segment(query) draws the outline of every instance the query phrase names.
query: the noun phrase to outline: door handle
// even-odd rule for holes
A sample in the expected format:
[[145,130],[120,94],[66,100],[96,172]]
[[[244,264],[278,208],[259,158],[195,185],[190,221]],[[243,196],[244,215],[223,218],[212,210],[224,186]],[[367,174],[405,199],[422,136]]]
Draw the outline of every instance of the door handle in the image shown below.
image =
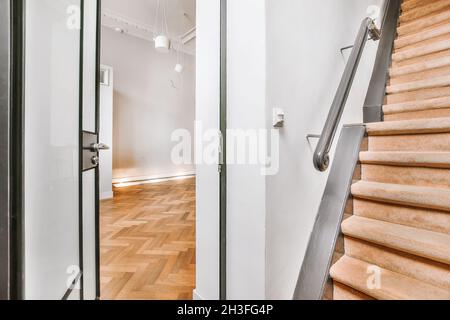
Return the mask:
[[95,144],[91,144],[90,149],[93,152],[97,152],[106,150],[110,150],[110,147],[108,145],[101,143],[93,143]]

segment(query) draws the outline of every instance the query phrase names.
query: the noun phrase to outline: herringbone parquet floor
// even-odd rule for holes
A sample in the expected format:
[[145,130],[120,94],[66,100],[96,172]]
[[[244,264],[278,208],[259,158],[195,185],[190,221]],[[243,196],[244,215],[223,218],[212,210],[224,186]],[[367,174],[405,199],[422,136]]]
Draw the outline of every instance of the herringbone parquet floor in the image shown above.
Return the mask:
[[174,181],[115,189],[115,199],[103,201],[101,205],[101,270],[102,300],[191,300],[195,282],[195,179]]

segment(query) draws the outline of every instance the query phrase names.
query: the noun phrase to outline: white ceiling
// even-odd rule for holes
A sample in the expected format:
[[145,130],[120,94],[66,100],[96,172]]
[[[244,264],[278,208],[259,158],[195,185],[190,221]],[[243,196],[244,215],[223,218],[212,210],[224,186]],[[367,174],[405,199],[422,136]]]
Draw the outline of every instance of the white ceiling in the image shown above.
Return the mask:
[[[151,41],[153,36],[151,31],[156,29],[155,14],[158,0],[102,0],[103,25],[110,28],[120,28],[127,34],[146,39]],[[173,41],[177,41],[181,35],[195,27],[196,19],[196,0],[161,0],[161,5],[166,1],[167,5],[167,14],[169,34]],[[195,40],[187,44],[182,50],[188,53],[195,54]]]

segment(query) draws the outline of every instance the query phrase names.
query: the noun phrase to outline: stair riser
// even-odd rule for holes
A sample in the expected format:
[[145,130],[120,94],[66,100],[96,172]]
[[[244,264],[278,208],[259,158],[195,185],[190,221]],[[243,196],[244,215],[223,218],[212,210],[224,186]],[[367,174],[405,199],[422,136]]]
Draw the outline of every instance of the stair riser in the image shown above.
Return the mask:
[[427,5],[436,1],[437,0],[404,0],[401,5],[402,11],[403,12],[405,13],[412,10],[413,9]]
[[443,134],[429,134],[413,135],[391,136],[375,136],[369,137],[369,151],[406,151],[429,152],[450,152],[450,133],[445,133]]
[[351,238],[345,238],[346,255],[351,257],[380,267],[406,276],[417,280],[425,282],[443,289],[450,290],[450,267],[448,266],[415,256],[413,256],[383,247],[378,246]]
[[437,0],[424,6],[423,6],[404,12],[400,17],[400,23],[404,23],[412,21],[426,16],[434,13],[438,13],[440,10],[444,9],[449,6],[450,6],[450,0]]
[[450,75],[450,56],[447,62],[449,62],[446,66],[429,70],[412,73],[400,76],[391,77],[389,81],[389,85],[395,85],[404,84],[408,83],[421,81],[422,79],[435,78],[433,77],[439,78],[444,77]]
[[356,198],[368,200],[415,207],[450,212],[450,192],[447,188],[445,189],[431,188],[411,186],[394,185],[362,181],[352,186],[352,195]]
[[411,35],[400,37],[395,41],[395,49],[399,49],[404,47],[422,42],[428,40],[450,33],[450,24],[445,24],[440,26],[435,26],[421,32]]
[[439,88],[427,89],[410,92],[395,94],[391,94],[386,96],[386,104],[397,104],[406,102],[410,102],[437,98],[450,97],[450,87],[442,87],[444,88]]
[[421,62],[422,63],[411,64],[401,67],[394,67],[390,69],[390,82],[395,84],[396,79],[407,79],[407,75],[410,75],[420,73],[424,73],[424,72],[440,68],[444,68],[450,66],[450,57],[445,57],[443,58],[439,58],[428,61],[428,60]]
[[450,76],[446,76],[437,78],[429,78],[425,80],[416,81],[388,86],[386,90],[387,94],[395,94],[420,90],[427,89],[445,87],[450,86]]
[[334,300],[339,301],[359,301],[370,300],[374,300],[374,299],[368,296],[349,287],[342,284],[336,282],[335,284],[334,282],[334,291],[333,296]]
[[383,111],[385,115],[389,115],[401,113],[414,112],[430,110],[450,108],[450,97],[445,97],[441,98],[419,101],[419,100],[408,102],[401,103],[397,104],[385,105],[383,107]]
[[450,108],[442,108],[444,109],[424,110],[425,111],[410,112],[394,114],[385,115],[384,118],[385,121],[398,121],[407,120],[422,119],[445,118],[450,117]]
[[390,70],[402,68],[409,68],[419,64],[432,64],[436,62],[438,60],[448,57],[450,54],[450,49],[438,52],[423,56],[416,57],[414,58],[401,61],[392,61],[391,69]]
[[450,41],[448,35],[446,38],[440,41],[435,41],[434,39],[432,43],[425,43],[427,42],[422,43],[412,46],[406,47],[400,50],[395,52],[392,57],[392,60],[397,62],[424,56],[441,51],[450,49]]
[[377,220],[418,228],[435,232],[438,232],[450,235],[450,216],[449,212],[428,209],[414,208],[414,207],[391,204],[380,201],[381,202],[359,199],[354,199],[354,215],[367,218]]
[[374,182],[387,183],[405,185],[419,186],[441,188],[450,188],[450,170],[433,168],[410,167],[400,166],[374,165],[362,165],[362,180]]
[[[448,22],[450,18],[450,11],[445,10],[441,10],[440,12],[433,15],[416,20],[405,24],[401,24],[398,29],[398,35],[401,36],[414,33],[419,32],[424,29],[442,23]],[[434,1],[436,0],[431,0]]]

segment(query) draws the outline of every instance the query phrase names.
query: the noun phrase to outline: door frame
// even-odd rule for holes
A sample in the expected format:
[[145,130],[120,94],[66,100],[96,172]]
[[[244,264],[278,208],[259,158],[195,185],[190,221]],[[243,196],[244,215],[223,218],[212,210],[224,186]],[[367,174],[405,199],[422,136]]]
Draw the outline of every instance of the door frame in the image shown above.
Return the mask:
[[[23,202],[24,154],[24,143],[23,139],[24,127],[24,90],[25,26],[25,0],[0,0],[0,58],[0,76],[8,75],[4,78],[0,78],[0,224],[9,227],[0,229],[0,286],[0,300],[19,300],[24,299],[23,222],[24,210]],[[220,225],[219,229],[220,239],[219,257],[220,275],[219,279],[220,299],[227,300],[227,180],[226,145],[227,115],[227,0],[221,0],[220,18],[221,24],[220,41],[221,45],[220,54],[220,127],[224,140],[222,170],[220,174]],[[97,0],[97,32],[96,93],[97,133],[99,132],[101,51],[101,0]],[[101,297],[100,286],[100,212],[99,189],[99,168],[96,167],[96,218],[96,291],[97,299]],[[82,243],[82,208],[80,199],[80,243]],[[81,29],[80,41],[81,51],[83,47],[83,25]],[[82,273],[82,247],[80,247],[80,268]],[[82,100],[80,106],[80,115],[82,111]],[[80,173],[83,165],[80,161]],[[81,70],[83,65],[81,59],[80,64]],[[84,0],[80,0],[83,7]],[[81,53],[80,59],[84,58]],[[80,101],[82,96],[80,92]]]
[[[101,34],[102,4],[102,0],[97,0],[97,19],[96,42],[96,88],[95,105],[96,109],[95,113],[96,121],[96,125],[97,143],[100,143],[100,112],[101,68]],[[95,237],[96,241],[95,245],[96,255],[96,297],[99,301],[101,297],[101,273],[100,266],[101,268],[100,243],[100,179],[99,165],[95,169],[95,230],[96,234]]]
[[22,258],[19,253],[22,249],[22,222],[23,200],[22,196],[23,178],[22,170],[23,166],[23,145],[22,141],[23,125],[23,87],[24,75],[23,71],[24,59],[24,48],[23,44],[24,38],[23,18],[24,0],[0,0],[0,13],[1,17],[0,34],[0,95],[0,204],[0,223],[7,227],[0,229],[1,248],[0,253],[0,300],[17,299],[22,296]]
[[219,114],[220,118],[219,123],[222,141],[220,170],[219,203],[219,222],[220,220],[219,232],[220,238],[219,243],[220,247],[219,252],[219,294],[220,300],[227,300],[227,146],[227,62],[227,0],[220,0],[220,110]]
[[5,228],[0,228],[0,299],[5,300],[10,298],[10,291],[9,287],[10,279],[10,223],[11,219],[10,200],[10,184],[9,180],[10,170],[10,143],[9,139],[10,133],[10,119],[11,99],[10,90],[11,86],[10,67],[11,48],[10,44],[11,24],[11,13],[9,1],[0,0],[0,98],[0,226],[8,226]]

